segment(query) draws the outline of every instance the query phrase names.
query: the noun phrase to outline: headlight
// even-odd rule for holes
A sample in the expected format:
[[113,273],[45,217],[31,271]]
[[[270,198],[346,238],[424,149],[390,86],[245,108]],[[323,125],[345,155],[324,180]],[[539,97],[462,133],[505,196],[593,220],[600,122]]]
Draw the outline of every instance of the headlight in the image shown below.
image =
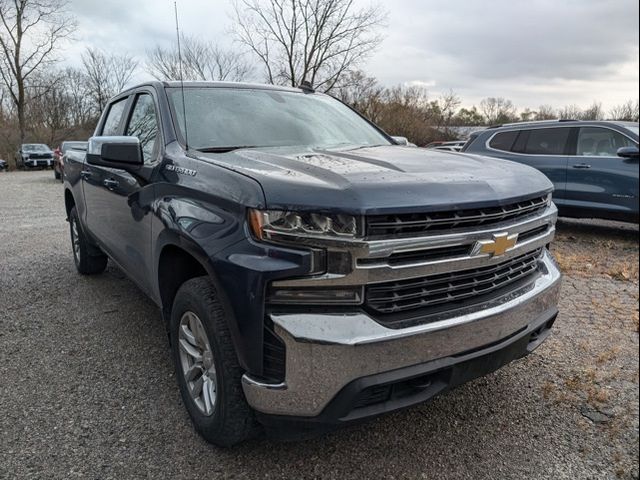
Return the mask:
[[358,223],[356,217],[348,215],[329,215],[314,213],[271,210],[261,210],[249,209],[249,223],[251,230],[255,237],[261,240],[270,240],[278,236],[303,237],[327,237],[336,239],[343,238],[354,238],[358,233]]

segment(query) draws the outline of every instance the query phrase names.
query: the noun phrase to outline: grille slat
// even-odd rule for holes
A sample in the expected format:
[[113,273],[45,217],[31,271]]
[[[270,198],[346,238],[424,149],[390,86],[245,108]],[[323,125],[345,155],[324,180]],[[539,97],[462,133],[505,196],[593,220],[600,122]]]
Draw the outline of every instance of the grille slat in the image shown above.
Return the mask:
[[418,234],[430,231],[454,229],[456,228],[495,224],[510,219],[515,219],[541,211],[547,206],[547,195],[504,206],[443,212],[422,213],[387,215],[376,215],[367,217],[367,236],[371,237],[391,235]]
[[497,265],[424,277],[419,279],[406,280],[366,287],[366,306],[378,312],[384,314],[403,312],[416,309],[429,307],[450,302],[458,302],[481,296],[506,286],[533,274],[537,271],[542,248],[514,258]]

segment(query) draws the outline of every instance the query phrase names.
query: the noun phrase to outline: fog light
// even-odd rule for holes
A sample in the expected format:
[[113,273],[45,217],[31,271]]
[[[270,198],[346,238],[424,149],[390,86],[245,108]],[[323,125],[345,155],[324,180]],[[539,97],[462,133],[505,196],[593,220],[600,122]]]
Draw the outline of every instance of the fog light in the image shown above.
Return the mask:
[[363,287],[355,287],[323,289],[318,287],[312,288],[282,288],[272,287],[269,291],[267,301],[272,304],[283,304],[324,305],[328,304],[341,305],[357,305],[362,303],[363,293]]

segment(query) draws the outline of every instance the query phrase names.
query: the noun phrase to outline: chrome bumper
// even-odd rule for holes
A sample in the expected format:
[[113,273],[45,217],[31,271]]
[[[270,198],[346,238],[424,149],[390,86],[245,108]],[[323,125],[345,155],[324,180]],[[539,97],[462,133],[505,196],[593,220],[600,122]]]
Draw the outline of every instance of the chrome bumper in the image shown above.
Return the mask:
[[390,329],[382,326],[364,313],[344,314],[293,314],[271,315],[275,331],[283,340],[286,346],[286,380],[280,384],[267,384],[259,382],[247,375],[243,375],[243,387],[248,403],[256,410],[265,414],[311,417],[319,415],[332,398],[348,383],[358,378],[447,357],[491,344],[511,335],[529,325],[545,311],[558,303],[561,275],[550,255],[545,252],[543,259],[544,270],[530,290],[501,304],[461,316],[404,329]]

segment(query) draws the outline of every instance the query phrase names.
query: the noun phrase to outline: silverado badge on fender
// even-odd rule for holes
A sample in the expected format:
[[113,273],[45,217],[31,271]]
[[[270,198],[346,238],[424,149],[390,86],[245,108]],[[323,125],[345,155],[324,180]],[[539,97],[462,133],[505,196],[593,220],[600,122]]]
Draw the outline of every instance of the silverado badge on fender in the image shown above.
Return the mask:
[[169,164],[165,165],[165,170],[173,171],[180,174],[188,175],[192,176],[196,176],[197,172],[196,170],[186,168],[173,165],[174,164]]
[[481,254],[489,254],[492,256],[499,256],[504,255],[507,251],[511,249],[516,245],[518,237],[518,233],[512,234],[506,232],[502,233],[494,234],[492,240],[483,240],[476,242],[472,252],[473,256]]

